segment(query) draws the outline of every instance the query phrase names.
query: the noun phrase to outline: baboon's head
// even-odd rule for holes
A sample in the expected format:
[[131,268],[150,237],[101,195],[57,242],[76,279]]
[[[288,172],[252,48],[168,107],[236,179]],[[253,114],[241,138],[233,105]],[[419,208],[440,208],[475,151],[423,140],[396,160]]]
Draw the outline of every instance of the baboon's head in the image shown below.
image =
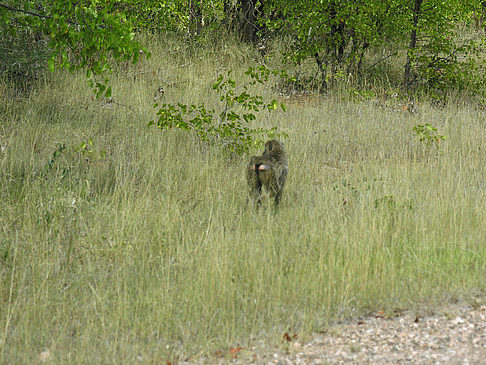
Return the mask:
[[265,154],[269,155],[273,155],[284,154],[284,147],[283,143],[277,140],[271,140],[267,142],[266,142],[264,155]]

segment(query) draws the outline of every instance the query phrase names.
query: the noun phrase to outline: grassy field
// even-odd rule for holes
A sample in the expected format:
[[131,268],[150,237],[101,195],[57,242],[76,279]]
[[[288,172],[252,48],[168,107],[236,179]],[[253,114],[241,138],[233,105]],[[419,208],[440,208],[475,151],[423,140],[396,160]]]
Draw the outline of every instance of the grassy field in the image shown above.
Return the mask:
[[[267,127],[277,126],[288,134],[289,178],[280,210],[264,208],[255,213],[247,206],[244,170],[248,157],[233,158],[217,147],[209,147],[193,136],[177,130],[162,131],[146,125],[154,115],[152,107],[157,88],[163,87],[165,102],[206,103],[208,107],[221,108],[210,86],[220,72],[233,69],[238,80],[256,56],[244,48],[220,45],[193,55],[176,45],[151,41],[152,58],[136,66],[120,65],[112,76],[115,103],[93,99],[83,75],[56,73],[31,93],[16,98],[4,86],[0,91],[0,314],[0,364],[34,363],[45,357],[52,363],[157,363],[195,357],[238,346],[271,346],[279,343],[284,332],[298,333],[300,337],[326,327],[329,321],[381,310],[410,309],[458,300],[467,301],[486,290],[486,111],[459,101],[440,108],[424,101],[416,103],[417,113],[411,113],[398,98],[384,97],[352,101],[344,91],[325,96],[279,96],[273,87],[261,87],[255,91],[267,98],[277,97],[287,105],[287,112],[260,113],[256,124]],[[437,148],[419,140],[412,127],[428,123],[439,129],[434,134],[448,137]]]

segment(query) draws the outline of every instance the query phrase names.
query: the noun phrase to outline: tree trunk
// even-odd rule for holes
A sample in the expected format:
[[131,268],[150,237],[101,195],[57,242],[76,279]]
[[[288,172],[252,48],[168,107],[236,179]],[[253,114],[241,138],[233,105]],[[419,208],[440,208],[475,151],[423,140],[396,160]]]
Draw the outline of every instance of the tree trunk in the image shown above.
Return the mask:
[[201,9],[202,9],[200,5],[196,4],[196,0],[190,0],[189,5],[189,35],[192,37],[200,34],[202,30],[203,20]]
[[314,53],[314,58],[317,64],[319,71],[321,75],[321,87],[323,90],[327,90],[327,78],[328,74],[327,65],[324,65],[323,61],[319,53]]
[[481,2],[482,7],[480,15],[478,21],[478,28],[480,29],[484,27],[486,31],[485,19],[486,15],[486,0]]
[[404,76],[404,85],[407,89],[411,86],[412,82],[411,67],[411,60],[412,54],[416,48],[417,38],[417,27],[422,4],[423,0],[415,0],[413,15],[413,25],[411,34],[409,47],[407,55],[407,60],[405,65]]
[[248,42],[255,42],[258,29],[256,22],[256,13],[255,6],[256,0],[238,0],[239,4],[240,11],[239,18],[239,30],[242,35],[244,40]]
[[235,2],[231,0],[224,0],[223,7],[223,11],[225,15],[225,24],[228,30],[234,30],[237,25],[236,23],[237,7]]

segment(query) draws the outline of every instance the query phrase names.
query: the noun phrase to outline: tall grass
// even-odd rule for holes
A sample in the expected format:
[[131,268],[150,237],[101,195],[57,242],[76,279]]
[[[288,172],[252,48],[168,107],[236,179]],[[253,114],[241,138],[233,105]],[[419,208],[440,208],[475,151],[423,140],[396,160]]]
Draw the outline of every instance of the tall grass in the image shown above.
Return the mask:
[[[235,346],[279,343],[283,333],[291,330],[304,334],[325,327],[329,320],[354,316],[374,310],[392,310],[467,298],[486,288],[485,112],[479,108],[459,103],[438,109],[425,102],[418,104],[418,114],[409,113],[395,100],[353,102],[339,94],[323,97],[295,97],[287,100],[287,112],[259,115],[259,125],[276,126],[290,135],[286,143],[291,171],[280,210],[251,211],[246,202],[244,172],[246,158],[234,159],[216,147],[208,147],[193,136],[175,130],[163,131],[148,127],[154,95],[168,102],[204,103],[218,109],[218,102],[209,87],[219,71],[233,69],[238,78],[257,57],[242,46],[217,45],[195,51],[182,48],[181,44],[151,40],[152,59],[135,66],[121,65],[112,78],[116,104],[93,99],[82,75],[56,74],[23,100],[2,95],[0,102],[0,363],[35,363],[43,351],[53,363],[130,363],[139,360],[148,363],[190,358]],[[421,142],[412,131],[413,125],[430,123],[447,137],[438,150]],[[274,96],[271,87],[256,90],[266,96]],[[163,97],[156,92],[159,86],[164,88]]]

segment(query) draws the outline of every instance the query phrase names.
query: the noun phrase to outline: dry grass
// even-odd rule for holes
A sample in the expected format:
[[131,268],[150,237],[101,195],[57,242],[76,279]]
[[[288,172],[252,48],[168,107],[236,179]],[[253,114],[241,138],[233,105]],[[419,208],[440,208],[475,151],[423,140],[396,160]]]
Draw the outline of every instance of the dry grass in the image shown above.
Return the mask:
[[[220,70],[234,69],[238,78],[254,58],[246,49],[221,45],[188,57],[175,43],[169,46],[152,41],[152,59],[134,67],[122,65],[113,77],[115,101],[130,107],[93,100],[82,76],[58,74],[24,100],[1,97],[0,108],[0,300],[0,363],[33,363],[46,358],[53,363],[111,363],[130,362],[159,363],[235,347],[277,343],[288,330],[304,333],[322,328],[330,320],[378,309],[408,308],[453,299],[467,299],[474,293],[486,289],[486,211],[484,146],[486,117],[484,110],[459,103],[438,109],[424,102],[417,105],[418,114],[409,113],[394,99],[351,102],[339,96],[286,98],[288,112],[259,115],[259,125],[277,126],[288,134],[289,177],[280,211],[263,209],[256,213],[247,208],[243,174],[246,158],[231,159],[216,147],[209,147],[183,132],[158,130],[145,126],[153,116],[152,103],[158,86],[164,87],[166,102],[204,102],[210,107],[219,107],[210,85]],[[447,137],[438,150],[419,141],[411,127],[429,122]],[[46,171],[49,160],[61,142],[66,148]],[[271,98],[271,88],[256,91]],[[93,143],[81,151],[79,145],[92,139]]]

